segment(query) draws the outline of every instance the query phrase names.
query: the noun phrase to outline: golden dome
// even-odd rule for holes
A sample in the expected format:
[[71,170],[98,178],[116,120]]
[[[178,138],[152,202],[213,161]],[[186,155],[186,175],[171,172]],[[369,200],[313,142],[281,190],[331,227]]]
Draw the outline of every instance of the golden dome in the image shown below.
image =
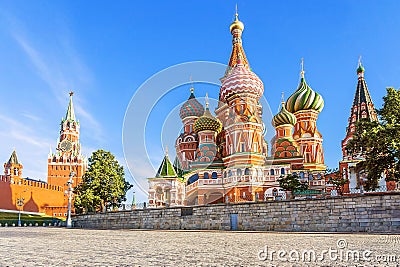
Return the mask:
[[238,18],[238,13],[236,13],[235,16],[235,20],[231,23],[230,28],[230,32],[231,32],[235,29],[240,29],[238,30],[243,31],[244,29],[244,25]]

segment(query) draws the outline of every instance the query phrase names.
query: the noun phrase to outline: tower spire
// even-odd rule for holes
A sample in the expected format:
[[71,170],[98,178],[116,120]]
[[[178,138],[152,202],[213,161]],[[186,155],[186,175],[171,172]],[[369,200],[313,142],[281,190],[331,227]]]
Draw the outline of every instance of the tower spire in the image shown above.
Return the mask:
[[305,74],[304,67],[304,58],[301,58],[301,70],[300,74],[302,79],[304,79],[304,72]]
[[69,95],[70,97],[69,103],[67,111],[65,118],[65,120],[75,121],[76,120],[75,117],[74,109],[73,104],[72,97],[74,93],[73,91],[70,91]]
[[207,110],[209,107],[209,103],[208,92],[206,92],[205,100],[206,108]]
[[366,81],[364,78],[364,72],[365,70],[361,62],[361,55],[358,60],[358,66],[357,71],[358,79],[356,91],[354,97],[353,104],[351,108],[349,120],[348,121],[348,125],[346,129],[346,137],[342,141],[342,153],[344,159],[348,157],[346,147],[349,140],[352,139],[356,127],[356,123],[362,119],[366,119],[370,121],[376,121],[378,120],[374,105],[368,89]]
[[241,36],[244,29],[244,24],[239,20],[238,9],[237,5],[236,3],[235,12],[235,18],[233,22],[231,23],[230,27],[230,31],[232,35],[232,50],[225,76],[229,75],[233,67],[237,66],[238,55],[241,54],[241,55],[240,59],[242,64],[248,68],[249,68],[248,60],[247,59],[244,50],[242,46],[242,40]]

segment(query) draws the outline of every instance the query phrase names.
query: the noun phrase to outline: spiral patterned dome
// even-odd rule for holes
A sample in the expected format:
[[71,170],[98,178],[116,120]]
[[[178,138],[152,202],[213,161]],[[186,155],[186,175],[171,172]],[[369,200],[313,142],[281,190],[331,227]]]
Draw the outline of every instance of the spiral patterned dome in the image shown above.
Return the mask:
[[241,63],[241,60],[238,60],[238,64],[235,66],[230,74],[223,82],[221,86],[220,95],[220,101],[226,100],[230,97],[236,94],[246,93],[254,95],[254,97],[259,98],[261,97],[264,91],[263,83],[255,73],[249,70],[249,68]]
[[190,116],[194,116],[198,117],[202,116],[204,112],[204,108],[202,104],[195,98],[193,87],[191,90],[191,94],[188,100],[181,106],[180,111],[180,117],[183,121],[183,119]]
[[216,118],[212,115],[207,107],[203,115],[195,121],[194,126],[193,128],[195,133],[197,133],[201,131],[208,130],[213,131],[218,133],[221,132],[222,128],[222,123]]
[[302,75],[301,81],[297,90],[287,99],[285,106],[288,112],[294,113],[298,111],[305,110],[314,110],[318,112],[321,112],[324,106],[324,101],[321,95],[316,92],[309,87],[305,80],[304,76]]
[[276,127],[286,124],[295,125],[296,123],[296,118],[293,114],[286,110],[284,101],[282,104],[280,112],[276,114],[273,118],[272,123],[273,126]]

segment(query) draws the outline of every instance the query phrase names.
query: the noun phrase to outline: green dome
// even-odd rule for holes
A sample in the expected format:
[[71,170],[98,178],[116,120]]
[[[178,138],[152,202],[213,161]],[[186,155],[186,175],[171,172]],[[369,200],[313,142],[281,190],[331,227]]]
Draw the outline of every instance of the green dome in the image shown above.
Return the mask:
[[286,108],[288,112],[294,113],[298,111],[305,110],[314,110],[318,112],[321,112],[324,106],[324,101],[321,95],[316,92],[310,88],[306,82],[304,77],[302,77],[298,89],[286,100]]
[[295,125],[296,123],[296,118],[293,114],[286,110],[284,101],[283,103],[282,101],[282,106],[280,112],[273,117],[272,124],[275,128],[276,127],[286,124]]
[[357,69],[357,74],[364,72],[365,70],[360,61]]
[[195,121],[194,126],[194,132],[196,133],[207,130],[214,131],[218,133],[222,130],[222,123],[216,118],[212,115],[207,107],[203,115]]

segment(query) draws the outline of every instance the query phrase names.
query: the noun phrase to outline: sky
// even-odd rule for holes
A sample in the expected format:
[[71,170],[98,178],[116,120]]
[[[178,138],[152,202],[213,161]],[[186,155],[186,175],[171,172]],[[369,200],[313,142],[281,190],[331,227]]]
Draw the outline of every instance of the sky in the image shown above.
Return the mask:
[[[400,87],[400,55],[398,48],[400,37],[400,0],[367,1],[210,1],[4,1],[0,2],[0,140],[0,161],[6,162],[15,148],[24,167],[23,175],[31,178],[45,180],[47,175],[47,157],[50,147],[56,148],[60,121],[67,109],[69,91],[74,91],[75,113],[81,124],[81,141],[83,152],[88,157],[96,148],[111,151],[126,168],[126,179],[132,183],[140,181],[136,188],[138,201],[146,201],[146,195],[140,189],[146,182],[146,177],[153,177],[168,145],[170,158],[174,158],[174,141],[182,126],[178,114],[179,106],[189,97],[190,74],[194,81],[195,93],[201,100],[207,91],[211,99],[217,98],[219,90],[217,77],[223,77],[223,64],[227,64],[231,49],[231,37],[229,26],[234,17],[236,2],[239,10],[239,18],[244,24],[243,45],[252,70],[262,79],[264,86],[265,110],[278,111],[282,91],[288,97],[295,91],[299,83],[300,61],[303,57],[307,83],[325,99],[325,109],[320,113],[317,125],[324,138],[325,161],[329,168],[335,168],[341,157],[340,143],[344,136],[357,82],[356,70],[358,58],[361,54],[368,87],[376,107],[381,107],[386,86]],[[173,65],[197,62],[214,62],[210,80],[197,70],[190,69],[173,73],[174,78],[158,79],[165,70],[176,70]],[[135,153],[136,143],[124,140],[135,139],[136,133],[143,133],[146,154]],[[269,117],[264,115],[265,124],[269,127],[267,135],[273,135]],[[142,112],[143,99],[151,108],[149,113]],[[153,166],[142,164],[142,159],[148,157]],[[150,80],[159,79],[150,87],[143,86]],[[145,117],[145,125],[133,124]],[[173,79],[176,84],[167,84]]]

